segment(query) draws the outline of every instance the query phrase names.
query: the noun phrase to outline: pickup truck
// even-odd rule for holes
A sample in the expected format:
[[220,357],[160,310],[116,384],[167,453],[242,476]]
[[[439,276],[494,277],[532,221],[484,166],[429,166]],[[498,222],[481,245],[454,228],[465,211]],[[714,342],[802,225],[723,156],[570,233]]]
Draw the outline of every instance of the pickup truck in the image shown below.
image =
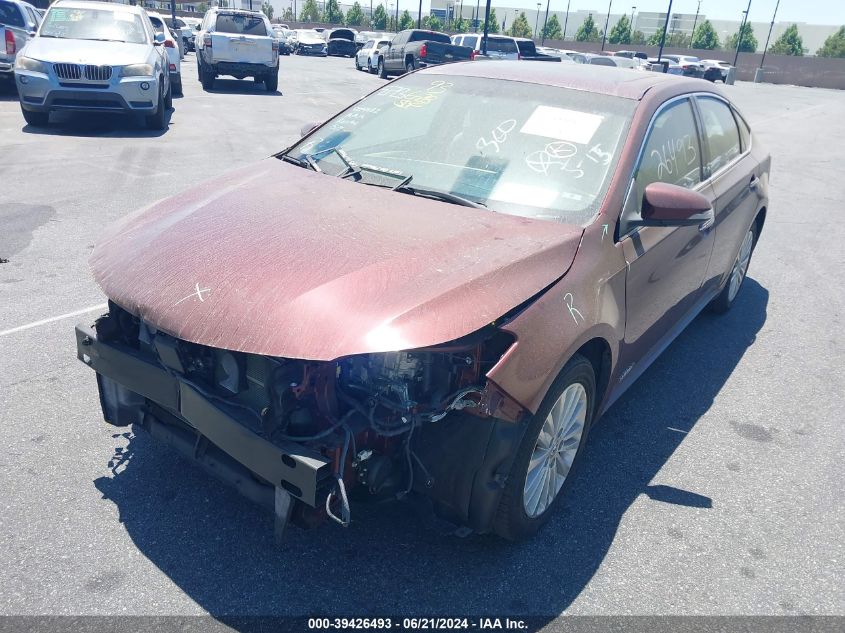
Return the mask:
[[28,41],[34,36],[41,21],[41,17],[34,6],[20,0],[0,0],[0,79],[6,79],[13,82],[15,61],[17,55]]
[[215,8],[207,12],[195,39],[197,58],[198,76],[205,90],[212,90],[216,76],[226,75],[241,79],[252,76],[257,83],[263,81],[268,92],[275,92],[278,87],[279,55],[279,42],[268,19],[262,12]]
[[562,62],[562,58],[558,56],[549,55],[538,52],[534,41],[526,38],[514,38],[519,49],[520,59],[528,61]]
[[426,30],[408,29],[398,33],[384,50],[384,54],[379,56],[378,65],[379,76],[383,78],[412,71],[418,68],[450,62],[467,61],[474,59],[474,52],[472,47],[453,45],[449,36],[444,33]]

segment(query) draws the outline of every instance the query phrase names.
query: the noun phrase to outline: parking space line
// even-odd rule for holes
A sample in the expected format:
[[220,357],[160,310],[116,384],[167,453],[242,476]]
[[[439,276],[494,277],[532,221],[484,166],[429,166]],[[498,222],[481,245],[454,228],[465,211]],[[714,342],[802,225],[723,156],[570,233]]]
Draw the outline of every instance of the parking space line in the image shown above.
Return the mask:
[[107,304],[99,304],[97,305],[41,320],[6,330],[0,331],[0,337],[23,331],[53,322],[107,308]]

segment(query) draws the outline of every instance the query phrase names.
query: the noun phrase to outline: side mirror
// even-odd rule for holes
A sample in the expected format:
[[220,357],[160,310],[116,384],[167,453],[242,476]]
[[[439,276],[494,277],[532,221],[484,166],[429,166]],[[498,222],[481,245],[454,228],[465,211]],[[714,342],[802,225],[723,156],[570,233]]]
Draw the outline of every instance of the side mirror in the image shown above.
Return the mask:
[[643,196],[642,204],[641,219],[635,219],[630,223],[635,226],[688,226],[701,225],[705,228],[713,223],[714,215],[710,200],[698,192],[676,185],[660,182],[653,182],[646,186]]
[[166,39],[164,33],[156,33],[154,40],[154,44],[156,45],[160,45],[164,43]]
[[194,30],[199,31],[201,30],[201,25],[197,24],[199,25],[196,25]]
[[300,130],[300,136],[303,137],[307,136],[311,132],[321,124],[318,122],[310,122],[302,126]]

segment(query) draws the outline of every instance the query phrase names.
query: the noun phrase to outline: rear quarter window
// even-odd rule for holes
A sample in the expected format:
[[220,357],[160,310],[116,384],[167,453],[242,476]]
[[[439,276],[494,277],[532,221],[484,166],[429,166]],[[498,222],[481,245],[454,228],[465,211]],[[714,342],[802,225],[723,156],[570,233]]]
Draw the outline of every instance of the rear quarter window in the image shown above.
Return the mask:
[[517,47],[514,41],[506,38],[488,38],[488,46],[487,48],[488,52],[494,52],[510,54],[515,54],[519,52]]
[[22,14],[14,4],[0,0],[0,24],[14,27],[25,28],[25,22]]

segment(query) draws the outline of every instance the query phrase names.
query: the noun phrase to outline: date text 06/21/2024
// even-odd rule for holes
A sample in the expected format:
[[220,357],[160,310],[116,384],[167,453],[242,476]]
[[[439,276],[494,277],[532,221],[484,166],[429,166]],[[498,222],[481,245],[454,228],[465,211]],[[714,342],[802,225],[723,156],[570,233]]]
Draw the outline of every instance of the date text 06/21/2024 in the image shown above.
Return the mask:
[[523,630],[527,628],[525,621],[520,619],[487,617],[474,619],[466,618],[420,617],[396,619],[386,617],[382,618],[376,617],[364,618],[308,618],[308,630],[336,630],[359,629],[390,630],[395,628],[401,630],[451,630],[460,629],[467,630],[471,629],[486,630]]

